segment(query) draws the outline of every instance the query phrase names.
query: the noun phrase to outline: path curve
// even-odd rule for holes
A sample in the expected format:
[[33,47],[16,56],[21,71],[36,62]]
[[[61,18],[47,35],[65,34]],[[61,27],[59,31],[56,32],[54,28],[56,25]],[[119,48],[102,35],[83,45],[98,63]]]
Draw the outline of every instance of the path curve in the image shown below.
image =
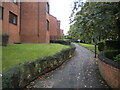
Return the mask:
[[50,76],[45,79],[41,80],[37,80],[37,81],[33,87],[34,88],[108,88],[107,84],[104,81],[101,77],[100,75],[96,61],[94,58],[94,53],[83,47],[77,44],[75,44],[76,48],[75,57],[74,57],[64,64],[60,69],[56,71]]

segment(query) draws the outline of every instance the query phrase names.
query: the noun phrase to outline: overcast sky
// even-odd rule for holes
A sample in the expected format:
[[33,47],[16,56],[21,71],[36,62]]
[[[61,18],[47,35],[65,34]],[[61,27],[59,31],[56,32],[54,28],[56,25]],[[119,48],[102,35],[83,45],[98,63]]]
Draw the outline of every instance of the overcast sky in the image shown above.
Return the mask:
[[64,34],[66,34],[69,29],[69,16],[70,16],[73,4],[72,2],[75,0],[50,0],[50,14],[54,16],[59,20],[61,21],[61,29],[65,30],[64,31]]

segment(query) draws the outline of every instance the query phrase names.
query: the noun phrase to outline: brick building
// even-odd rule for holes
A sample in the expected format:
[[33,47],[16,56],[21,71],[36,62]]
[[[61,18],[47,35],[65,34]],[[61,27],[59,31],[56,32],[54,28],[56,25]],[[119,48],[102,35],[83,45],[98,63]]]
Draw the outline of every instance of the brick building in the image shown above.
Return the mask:
[[26,43],[49,43],[51,37],[54,37],[51,39],[59,39],[60,37],[60,21],[59,21],[53,16],[49,14],[49,2],[18,2],[14,2],[17,0],[13,0],[13,2],[2,2],[2,4],[0,4],[0,12],[2,12],[0,16],[0,28],[2,32],[2,33],[6,33],[10,35],[9,42],[10,43],[15,43],[19,42]]
[[2,33],[6,33],[10,35],[9,39],[9,43],[20,42],[19,31],[20,33],[20,3],[13,0],[13,2],[2,2],[0,5],[0,25],[1,29],[0,27],[1,30],[0,31],[2,31]]
[[21,31],[20,35],[21,39],[21,42],[34,43],[49,43],[49,21],[50,23],[49,16],[49,3],[47,2],[22,2],[21,5]]
[[57,22],[57,39],[60,39],[61,37],[61,32],[60,25],[61,21],[59,19]]
[[55,17],[51,15],[50,16],[50,40],[56,40],[57,38],[57,33],[58,35],[57,30],[58,27],[56,26],[58,26],[56,17]]
[[63,36],[64,34],[64,30],[62,28],[60,31],[60,36]]

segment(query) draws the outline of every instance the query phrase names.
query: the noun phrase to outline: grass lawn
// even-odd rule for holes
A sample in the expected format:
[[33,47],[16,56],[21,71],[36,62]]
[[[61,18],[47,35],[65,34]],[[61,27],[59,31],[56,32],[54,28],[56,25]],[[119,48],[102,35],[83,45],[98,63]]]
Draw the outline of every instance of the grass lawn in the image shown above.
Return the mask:
[[[90,44],[80,43],[80,45],[88,49],[89,49],[89,50],[94,52],[94,48],[95,48],[93,44]],[[99,53],[98,46],[97,47],[97,53]]]
[[53,55],[62,50],[62,49],[69,48],[69,46],[67,46],[59,44],[17,44],[15,45],[10,45],[6,47],[3,47],[2,50],[2,55],[3,53],[2,58],[2,70],[8,69],[9,68],[17,64],[26,62],[27,61],[34,60],[38,58],[41,58],[47,56]]

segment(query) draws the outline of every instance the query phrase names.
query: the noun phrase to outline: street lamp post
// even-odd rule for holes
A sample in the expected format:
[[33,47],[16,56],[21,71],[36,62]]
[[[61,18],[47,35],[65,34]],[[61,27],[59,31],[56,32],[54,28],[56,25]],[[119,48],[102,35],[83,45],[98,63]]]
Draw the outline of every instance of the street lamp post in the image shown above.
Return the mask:
[[94,44],[95,42],[94,47],[94,52],[95,54],[94,58],[96,58],[97,52],[97,40],[95,36],[93,39]]
[[97,46],[95,41],[95,56],[94,56],[96,59],[96,47],[97,49],[96,45]]

